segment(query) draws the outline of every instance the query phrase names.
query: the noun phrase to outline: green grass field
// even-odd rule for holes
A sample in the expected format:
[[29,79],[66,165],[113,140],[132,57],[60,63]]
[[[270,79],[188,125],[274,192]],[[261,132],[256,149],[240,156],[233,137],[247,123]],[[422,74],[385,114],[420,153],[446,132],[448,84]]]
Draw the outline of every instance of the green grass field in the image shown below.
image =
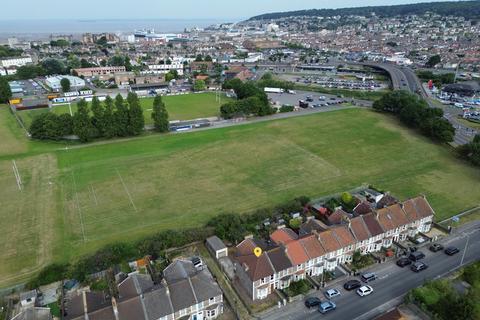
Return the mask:
[[[367,182],[390,192],[403,199],[425,193],[440,220],[477,205],[480,198],[480,171],[456,159],[449,148],[437,145],[398,124],[395,119],[366,110],[351,109],[226,128],[179,134],[145,136],[121,142],[113,141],[99,144],[74,146],[66,150],[61,144],[19,141],[26,144],[13,154],[7,150],[0,150],[1,223],[0,228],[0,287],[25,279],[48,261],[68,261],[114,241],[128,241],[164,229],[198,226],[221,212],[247,212],[258,208],[272,206],[301,195],[317,197],[343,191]],[[14,157],[24,180],[24,191],[18,192],[11,166]],[[18,134],[11,132],[9,145],[13,145]],[[3,112],[0,117],[12,116]]]
[[[219,115],[219,109],[221,105],[232,100],[224,95],[222,95],[221,100],[217,102],[215,93],[199,93],[197,94],[189,94],[174,96],[167,96],[163,97],[163,100],[166,105],[169,115],[170,120],[189,120],[207,117],[214,117]],[[38,109],[36,110],[28,110],[20,111],[17,113],[22,119],[27,127],[29,127],[35,116],[44,112],[49,112],[49,109]],[[152,124],[153,122],[151,118],[153,103],[153,98],[149,97],[140,99],[141,105],[144,110],[144,116],[146,124]],[[70,113],[70,108],[67,104],[53,107],[52,111],[57,114]],[[71,107],[72,113],[76,112],[76,103],[72,103]]]

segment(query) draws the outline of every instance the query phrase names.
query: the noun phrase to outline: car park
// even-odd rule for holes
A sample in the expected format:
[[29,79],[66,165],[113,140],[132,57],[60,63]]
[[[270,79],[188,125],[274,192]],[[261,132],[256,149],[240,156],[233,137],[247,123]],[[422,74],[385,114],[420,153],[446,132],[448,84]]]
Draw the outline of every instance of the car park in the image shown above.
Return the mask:
[[324,294],[326,298],[330,299],[341,295],[339,290],[338,290],[334,288],[327,290]]
[[412,260],[414,262],[418,261],[424,258],[425,256],[426,255],[422,252],[420,251],[416,251],[411,253],[410,252],[409,259]]
[[408,265],[411,265],[412,263],[413,262],[409,259],[404,257],[405,258],[399,258],[401,259],[397,260],[396,264],[400,267],[402,267],[402,268]]
[[317,297],[308,297],[305,301],[305,305],[308,309],[309,308],[315,307],[321,304],[321,300]]
[[361,276],[361,280],[366,283],[367,283],[376,279],[377,279],[377,277],[375,273],[366,273]]
[[419,272],[428,268],[428,264],[427,266],[425,263],[417,261],[412,264],[410,268],[411,268],[411,270],[415,272]]
[[429,250],[433,252],[437,252],[444,249],[444,248],[441,244],[435,243],[437,244],[432,244],[429,248]]
[[444,251],[447,255],[451,256],[459,252],[460,250],[458,248],[454,247],[449,247],[444,250]]
[[369,295],[373,292],[373,288],[370,286],[366,285],[361,287],[355,292],[361,297]]
[[358,288],[361,287],[361,282],[358,280],[350,280],[345,283],[343,287],[345,288],[343,289],[350,291]]
[[336,304],[332,301],[324,301],[319,305],[318,310],[320,313],[324,314],[328,312],[336,309]]

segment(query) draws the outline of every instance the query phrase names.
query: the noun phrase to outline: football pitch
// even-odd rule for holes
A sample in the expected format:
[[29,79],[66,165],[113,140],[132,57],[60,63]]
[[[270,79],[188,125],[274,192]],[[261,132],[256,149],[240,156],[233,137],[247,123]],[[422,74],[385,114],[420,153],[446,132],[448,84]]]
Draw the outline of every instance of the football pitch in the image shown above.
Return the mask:
[[[126,141],[77,146],[66,149],[55,144],[21,154],[0,157],[2,221],[7,221],[0,229],[0,287],[19,279],[17,270],[35,270],[44,262],[69,261],[114,241],[128,241],[165,229],[201,226],[211,217],[223,212],[248,212],[258,208],[273,206],[303,194],[313,198],[347,190],[368,182],[403,199],[421,194],[426,195],[440,220],[477,205],[480,198],[480,171],[458,160],[450,149],[435,144],[398,124],[395,119],[366,110],[350,109],[287,119],[182,134],[152,135]],[[16,158],[24,189],[20,193],[12,169],[12,158]]]

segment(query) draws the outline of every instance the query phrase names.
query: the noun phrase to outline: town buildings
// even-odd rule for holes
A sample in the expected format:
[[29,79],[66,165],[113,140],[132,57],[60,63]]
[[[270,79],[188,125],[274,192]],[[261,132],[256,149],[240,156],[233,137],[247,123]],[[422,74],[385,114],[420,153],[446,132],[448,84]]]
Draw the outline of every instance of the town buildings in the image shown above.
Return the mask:
[[[297,281],[303,279],[307,276],[319,276],[325,271],[332,271],[340,264],[352,262],[353,253],[358,250],[363,254],[379,251],[383,248],[391,247],[394,242],[404,241],[408,237],[413,237],[419,233],[426,233],[431,229],[434,216],[434,212],[425,197],[420,196],[401,202],[378,208],[373,208],[368,212],[343,219],[336,224],[327,226],[315,219],[308,219],[300,229],[299,234],[288,228],[281,228],[273,232],[268,241],[257,239],[247,238],[236,247],[233,259],[237,276],[240,283],[254,301],[267,297],[275,289],[282,289],[288,287],[292,281]],[[258,257],[254,253],[255,248],[259,248],[263,251]],[[377,198],[376,204],[380,203],[381,198]]]

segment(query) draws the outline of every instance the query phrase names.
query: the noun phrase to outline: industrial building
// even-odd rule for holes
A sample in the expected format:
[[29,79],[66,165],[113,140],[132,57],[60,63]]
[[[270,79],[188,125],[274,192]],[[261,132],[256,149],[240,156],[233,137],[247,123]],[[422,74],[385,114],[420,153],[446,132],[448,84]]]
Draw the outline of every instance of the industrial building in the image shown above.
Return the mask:
[[65,78],[69,80],[70,81],[70,85],[72,89],[79,89],[85,87],[85,81],[82,79],[78,77],[67,75],[58,75],[60,76],[55,76],[46,78],[45,83],[48,87],[50,87],[53,91],[57,91],[61,90],[61,80]]

